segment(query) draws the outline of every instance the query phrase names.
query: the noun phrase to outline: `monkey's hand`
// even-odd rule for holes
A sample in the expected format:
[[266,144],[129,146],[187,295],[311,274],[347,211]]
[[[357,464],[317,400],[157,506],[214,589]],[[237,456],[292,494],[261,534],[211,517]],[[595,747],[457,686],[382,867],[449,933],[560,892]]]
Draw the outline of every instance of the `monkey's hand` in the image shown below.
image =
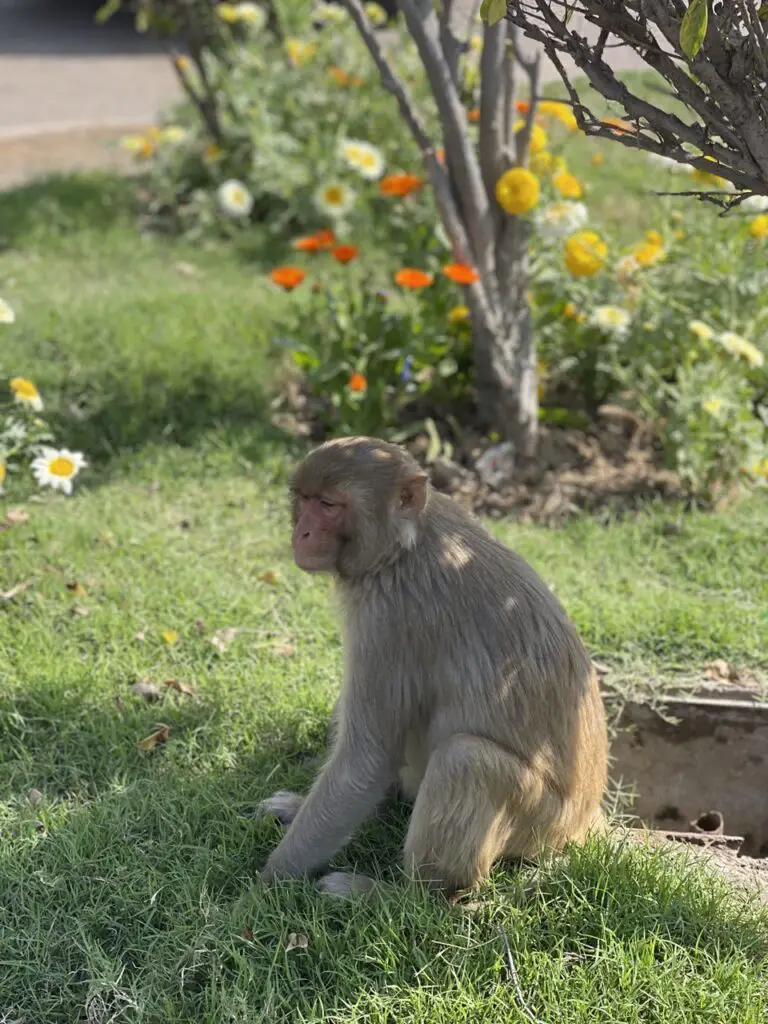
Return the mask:
[[256,817],[260,818],[270,816],[276,818],[279,823],[284,826],[289,826],[296,817],[304,801],[304,797],[288,791],[278,791],[268,798],[260,802],[257,808]]

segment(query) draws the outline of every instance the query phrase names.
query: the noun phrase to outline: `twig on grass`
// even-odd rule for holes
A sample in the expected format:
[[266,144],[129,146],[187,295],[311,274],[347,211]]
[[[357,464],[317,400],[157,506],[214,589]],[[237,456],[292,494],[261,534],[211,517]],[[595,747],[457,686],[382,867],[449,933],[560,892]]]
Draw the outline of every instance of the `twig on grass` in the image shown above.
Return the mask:
[[519,1005],[525,1017],[533,1024],[544,1024],[541,1018],[537,1017],[531,1009],[525,999],[520,983],[510,945],[503,926],[499,924],[499,929],[504,949],[507,966],[516,994]]

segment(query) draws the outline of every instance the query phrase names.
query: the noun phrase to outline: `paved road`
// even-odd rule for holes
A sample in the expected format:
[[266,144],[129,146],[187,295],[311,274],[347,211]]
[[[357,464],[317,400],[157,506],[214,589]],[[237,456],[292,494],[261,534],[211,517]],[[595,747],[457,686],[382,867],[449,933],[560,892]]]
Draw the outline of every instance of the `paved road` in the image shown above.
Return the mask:
[[[128,167],[126,155],[109,144],[120,135],[153,123],[161,111],[179,97],[179,88],[168,58],[153,41],[134,32],[130,16],[120,16],[103,26],[94,25],[93,15],[101,0],[0,0],[0,188],[48,170],[103,166]],[[633,53],[617,49],[612,60],[616,67],[626,68],[641,65]],[[543,79],[557,78],[553,68],[545,65]]]

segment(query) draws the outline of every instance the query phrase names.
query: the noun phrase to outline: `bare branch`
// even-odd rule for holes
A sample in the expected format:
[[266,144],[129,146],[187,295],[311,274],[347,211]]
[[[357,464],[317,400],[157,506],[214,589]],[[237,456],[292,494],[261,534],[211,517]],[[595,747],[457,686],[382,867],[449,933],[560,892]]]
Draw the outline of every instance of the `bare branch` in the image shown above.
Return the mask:
[[503,157],[506,129],[503,119],[505,114],[504,89],[505,84],[503,72],[507,34],[507,24],[503,20],[486,28],[481,61],[480,139],[479,150],[481,169],[488,196],[494,195],[495,184],[503,170]]

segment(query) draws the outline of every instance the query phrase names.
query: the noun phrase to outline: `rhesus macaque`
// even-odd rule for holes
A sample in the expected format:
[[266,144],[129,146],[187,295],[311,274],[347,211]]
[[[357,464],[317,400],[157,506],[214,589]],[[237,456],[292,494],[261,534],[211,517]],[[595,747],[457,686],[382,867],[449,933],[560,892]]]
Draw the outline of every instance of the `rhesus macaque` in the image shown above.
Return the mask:
[[[403,449],[376,439],[360,437],[330,441],[311,452],[292,474],[293,548],[296,564],[305,571],[334,574],[343,607],[345,674],[334,718],[331,754],[306,798],[280,791],[259,806],[290,827],[260,873],[263,881],[315,872],[334,856],[395,785],[413,805],[404,851],[405,869],[413,876],[448,893],[470,888],[487,877],[493,863],[500,858],[534,859],[545,850],[559,850],[603,824],[601,802],[607,775],[607,729],[597,679],[588,654],[558,601],[531,567],[444,494],[432,490],[418,463]],[[363,876],[334,872],[319,881],[320,889],[338,895],[367,889],[372,883]]]

